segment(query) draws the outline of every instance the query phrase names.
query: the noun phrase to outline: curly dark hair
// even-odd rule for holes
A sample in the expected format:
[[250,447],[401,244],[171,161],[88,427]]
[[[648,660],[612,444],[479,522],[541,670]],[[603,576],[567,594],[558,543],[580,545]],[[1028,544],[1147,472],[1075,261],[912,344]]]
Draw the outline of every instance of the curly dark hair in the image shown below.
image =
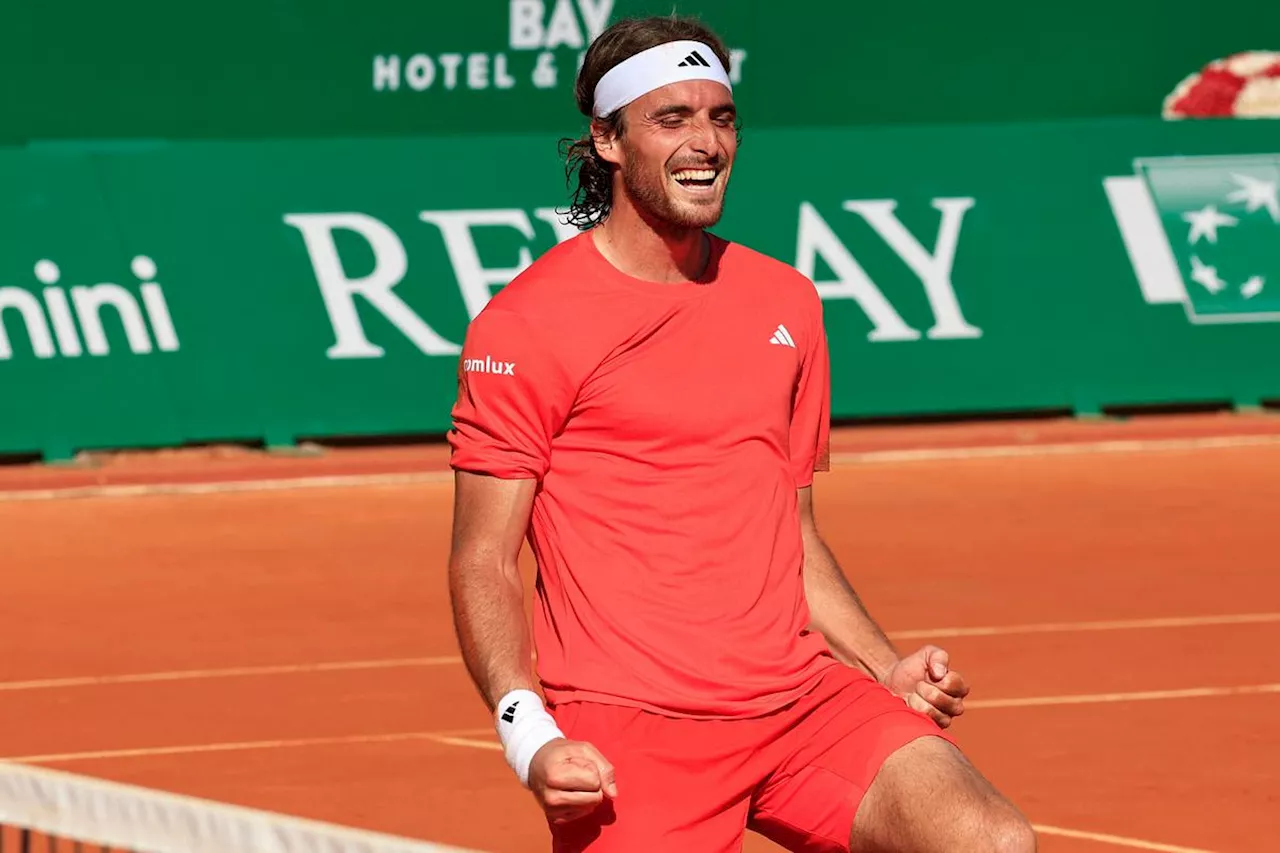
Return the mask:
[[[620,20],[607,29],[589,45],[575,84],[575,98],[579,111],[591,121],[593,114],[595,88],[605,74],[624,60],[647,49],[672,41],[683,40],[701,41],[709,45],[727,71],[730,67],[730,54],[717,34],[695,18],[672,15],[668,17],[647,17]],[[572,202],[567,213],[569,221],[583,231],[598,225],[608,217],[612,204],[612,165],[603,159],[595,148],[591,126],[582,137],[561,139],[561,152],[565,159],[566,182],[572,189]],[[605,131],[621,135],[625,130],[620,109],[598,121]]]

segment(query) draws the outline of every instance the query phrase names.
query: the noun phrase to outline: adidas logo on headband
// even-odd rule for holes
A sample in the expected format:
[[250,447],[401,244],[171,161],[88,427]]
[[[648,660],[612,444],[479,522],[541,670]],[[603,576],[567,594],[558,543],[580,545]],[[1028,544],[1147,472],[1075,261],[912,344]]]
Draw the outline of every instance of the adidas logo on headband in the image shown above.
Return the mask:
[[600,117],[607,116],[649,92],[672,83],[693,80],[710,80],[721,84],[731,92],[732,88],[728,72],[709,45],[699,41],[681,40],[662,44],[640,52],[624,60],[604,74],[595,88],[593,115]]
[[686,67],[696,65],[700,65],[704,67],[711,67],[709,63],[694,49],[682,62],[678,63],[678,67]]

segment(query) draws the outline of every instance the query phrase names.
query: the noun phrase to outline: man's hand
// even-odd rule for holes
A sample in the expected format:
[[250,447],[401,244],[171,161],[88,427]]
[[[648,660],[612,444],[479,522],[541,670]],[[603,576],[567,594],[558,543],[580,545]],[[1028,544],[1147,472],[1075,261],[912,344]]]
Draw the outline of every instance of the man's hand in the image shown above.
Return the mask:
[[953,718],[963,714],[963,699],[970,690],[960,673],[949,669],[949,655],[942,649],[929,645],[902,659],[883,676],[881,682],[893,692],[903,698],[909,706],[928,715],[942,728],[949,727]]
[[589,814],[603,802],[604,797],[615,798],[617,794],[613,766],[589,743],[557,738],[543,746],[534,756],[529,768],[529,787],[552,823],[566,823]]

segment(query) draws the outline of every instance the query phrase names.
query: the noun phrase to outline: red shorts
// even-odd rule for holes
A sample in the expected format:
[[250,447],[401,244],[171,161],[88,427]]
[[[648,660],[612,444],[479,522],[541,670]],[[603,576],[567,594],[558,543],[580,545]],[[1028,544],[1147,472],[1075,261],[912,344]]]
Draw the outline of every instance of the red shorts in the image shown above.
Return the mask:
[[585,818],[551,827],[556,853],[654,853],[659,850],[686,853],[739,853],[748,827],[792,851],[847,851],[856,810],[886,757],[907,743],[922,736],[939,736],[954,742],[940,727],[860,671],[841,665],[829,667],[812,691],[782,710],[764,717],[738,720],[699,720],[665,717],[633,708],[583,702],[566,703],[551,711],[567,737],[592,743],[615,767],[618,796]]

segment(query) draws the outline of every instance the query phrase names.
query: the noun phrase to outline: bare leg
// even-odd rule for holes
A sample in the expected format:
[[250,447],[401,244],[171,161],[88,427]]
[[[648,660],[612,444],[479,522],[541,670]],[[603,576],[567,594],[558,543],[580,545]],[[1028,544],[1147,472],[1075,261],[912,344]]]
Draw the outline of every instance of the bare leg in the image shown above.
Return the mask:
[[1025,818],[983,778],[958,749],[940,738],[926,737],[912,741],[888,757],[858,808],[849,848],[855,853],[1033,853],[1036,849],[1036,836]]

